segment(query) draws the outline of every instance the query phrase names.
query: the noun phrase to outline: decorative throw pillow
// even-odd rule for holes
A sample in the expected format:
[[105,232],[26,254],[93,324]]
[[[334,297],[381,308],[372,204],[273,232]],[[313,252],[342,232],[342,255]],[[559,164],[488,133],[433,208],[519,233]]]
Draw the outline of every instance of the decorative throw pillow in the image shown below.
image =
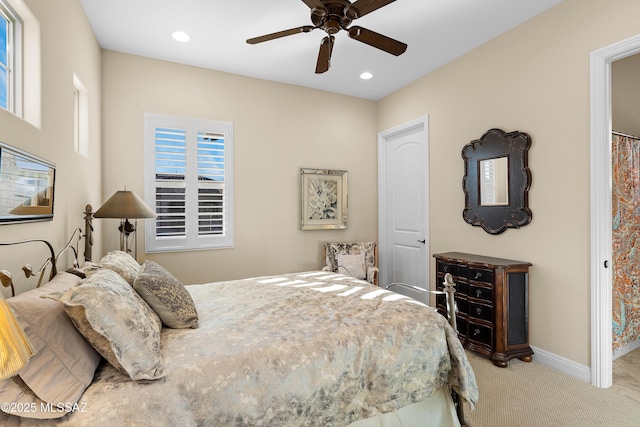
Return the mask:
[[140,268],[140,264],[129,254],[123,251],[112,251],[103,256],[99,263],[100,266],[114,271],[117,273],[126,281],[131,285],[135,279]]
[[114,271],[107,269],[101,269],[82,282],[80,286],[71,289],[62,294],[52,294],[48,296],[64,303],[66,312],[80,332],[98,352],[114,367],[134,380],[149,380],[161,378],[165,375],[160,350],[160,333],[162,325],[157,315],[139,295]]
[[366,270],[365,266],[364,253],[358,254],[337,254],[336,256],[338,267],[338,272],[353,277],[360,279],[366,279]]
[[197,328],[198,314],[192,298],[182,283],[163,267],[155,262],[147,260],[143,263],[133,284],[134,288],[139,294],[154,310],[165,325],[171,328]]
[[77,330],[65,312],[64,306],[60,302],[40,297],[57,292],[63,292],[75,287],[81,282],[81,278],[63,271],[42,287],[30,290],[7,300],[8,304],[23,328],[36,353],[16,377],[0,382],[0,402],[10,402],[21,403],[31,408],[36,408],[36,412],[19,412],[14,415],[32,418],[59,418],[67,413],[63,411],[42,411],[47,407],[39,402],[57,404],[61,402],[75,404],[92,380],[101,357]]

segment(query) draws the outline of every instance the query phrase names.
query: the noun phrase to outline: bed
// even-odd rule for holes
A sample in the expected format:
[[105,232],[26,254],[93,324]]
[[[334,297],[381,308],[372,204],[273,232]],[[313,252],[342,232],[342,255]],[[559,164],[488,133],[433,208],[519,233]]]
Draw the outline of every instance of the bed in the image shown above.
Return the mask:
[[455,398],[473,408],[479,396],[474,375],[455,331],[443,316],[420,302],[360,280],[322,270],[184,286],[165,268],[149,260],[139,264],[125,252],[113,251],[98,261],[57,273],[44,285],[6,299],[38,352],[18,375],[0,383],[0,425],[56,425],[67,426],[136,425],[197,426],[459,426]]

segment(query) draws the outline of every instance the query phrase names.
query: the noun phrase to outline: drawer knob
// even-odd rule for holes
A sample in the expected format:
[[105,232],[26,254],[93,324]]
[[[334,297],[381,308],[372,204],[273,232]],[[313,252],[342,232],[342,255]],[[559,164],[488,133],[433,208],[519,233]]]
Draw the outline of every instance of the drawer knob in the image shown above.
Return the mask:
[[478,336],[480,334],[480,330],[476,328],[475,330],[474,328],[473,335],[474,336]]
[[475,311],[476,311],[476,315],[480,315],[482,313],[482,309],[478,307],[477,307]]
[[481,290],[477,289],[476,292],[476,296],[479,297],[481,296],[482,292]]
[[476,272],[475,277],[475,279],[477,279],[481,277],[483,275],[479,272]]

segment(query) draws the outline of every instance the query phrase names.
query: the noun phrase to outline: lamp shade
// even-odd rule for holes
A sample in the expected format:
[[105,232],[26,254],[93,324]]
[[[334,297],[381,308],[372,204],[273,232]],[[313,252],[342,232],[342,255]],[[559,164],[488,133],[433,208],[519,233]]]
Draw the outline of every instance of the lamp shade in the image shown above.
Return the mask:
[[148,207],[134,192],[125,190],[118,191],[109,199],[95,212],[94,217],[99,218],[117,218],[121,219],[136,218],[155,218],[156,216],[155,212]]
[[11,311],[3,296],[0,295],[0,382],[18,373],[27,363],[30,357],[34,355],[34,350],[24,332]]

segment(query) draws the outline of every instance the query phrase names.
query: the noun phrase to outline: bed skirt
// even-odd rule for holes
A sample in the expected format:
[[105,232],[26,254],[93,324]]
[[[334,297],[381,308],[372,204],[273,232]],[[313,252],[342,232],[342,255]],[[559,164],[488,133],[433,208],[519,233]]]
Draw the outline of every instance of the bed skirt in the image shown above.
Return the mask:
[[443,386],[429,398],[423,401],[411,404],[397,411],[380,415],[370,418],[352,423],[347,427],[460,427],[460,423],[457,417],[455,405],[451,396],[450,387]]

